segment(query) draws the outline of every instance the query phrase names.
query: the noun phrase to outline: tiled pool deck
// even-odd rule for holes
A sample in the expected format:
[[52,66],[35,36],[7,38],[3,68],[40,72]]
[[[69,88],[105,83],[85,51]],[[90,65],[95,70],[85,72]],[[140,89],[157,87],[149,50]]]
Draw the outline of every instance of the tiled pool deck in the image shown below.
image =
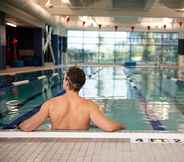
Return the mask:
[[49,139],[45,138],[43,139],[39,138],[35,139],[28,138],[18,139],[14,138],[12,139],[4,138],[0,138],[0,162],[184,162],[184,156],[183,154],[184,150],[184,143],[150,143],[152,142],[144,143],[132,143],[126,140],[118,139],[63,139],[55,138]]

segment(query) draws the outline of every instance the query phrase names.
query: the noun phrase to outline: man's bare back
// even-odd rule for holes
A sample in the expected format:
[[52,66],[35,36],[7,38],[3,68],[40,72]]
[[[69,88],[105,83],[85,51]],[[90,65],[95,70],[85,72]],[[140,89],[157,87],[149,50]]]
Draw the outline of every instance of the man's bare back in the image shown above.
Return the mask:
[[[52,99],[49,100],[43,104],[39,112],[34,115],[30,118],[22,122],[19,126],[22,130],[26,131],[30,131],[34,130],[40,126],[47,118],[49,118],[52,125],[52,129],[56,130],[58,129],[63,130],[85,130],[89,128],[90,122],[91,121],[98,127],[104,130],[105,131],[114,131],[116,130],[125,128],[125,126],[108,118],[99,110],[99,106],[94,102],[92,101],[79,96],[78,92],[84,83],[77,88],[71,88],[71,85],[74,84],[75,86],[75,83],[70,84],[71,80],[67,78],[69,76],[65,75],[63,86],[66,92],[63,96],[56,97]],[[76,69],[74,67],[74,73],[71,73],[75,76],[77,70],[80,72],[81,69]],[[75,79],[78,77],[77,75]]]
[[65,95],[61,97],[57,97],[51,100],[53,109],[50,109],[49,116],[50,114],[50,118],[53,128],[54,129],[88,129],[90,121],[90,107],[91,101],[85,99],[78,96],[77,96],[70,98],[66,95]]

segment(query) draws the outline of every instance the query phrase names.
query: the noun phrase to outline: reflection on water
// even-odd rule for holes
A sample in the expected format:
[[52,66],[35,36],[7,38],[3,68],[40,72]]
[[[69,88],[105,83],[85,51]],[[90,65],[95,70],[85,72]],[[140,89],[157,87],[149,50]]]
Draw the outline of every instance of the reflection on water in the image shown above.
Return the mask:
[[48,78],[45,78],[41,81],[42,85],[42,94],[44,101],[45,101],[52,97],[51,85],[50,87],[49,83]]
[[[97,73],[87,80],[85,85],[82,89],[80,93],[82,96],[90,98],[102,98],[100,97],[107,98],[120,98],[125,99],[133,97],[133,96],[132,92],[128,91],[129,89],[129,87],[127,87],[127,79],[121,68],[112,68],[108,67],[110,68],[105,68]],[[89,70],[89,67],[88,72],[93,70]]]
[[[122,67],[83,67],[87,77],[86,83],[80,92],[80,95],[92,99],[96,101],[104,111],[106,115],[114,119],[127,125],[129,130],[151,130],[153,129],[150,123],[150,120],[156,121],[159,120],[164,128],[168,130],[180,131],[184,129],[184,105],[184,86],[177,83],[177,71],[170,69],[153,69],[139,68],[125,69]],[[41,104],[46,100],[57,94],[57,93],[61,88],[62,82],[60,78],[62,78],[62,72],[61,75],[51,75],[38,81],[34,81],[27,85],[20,86],[12,89],[11,88],[1,92],[2,96],[0,96],[0,113],[8,109],[6,102],[10,100],[17,100],[26,103],[18,109],[14,108],[15,112],[11,111],[7,112],[6,117],[0,117],[0,124],[3,123],[14,120],[19,115],[28,111],[33,107]],[[60,85],[53,88],[56,84]]]
[[[153,129],[149,126],[146,126],[147,123],[149,125],[150,120],[159,120],[164,128],[167,130],[181,130],[181,126],[184,122],[184,117],[182,113],[184,114],[184,110],[180,109],[184,106],[178,106],[178,101],[180,105],[184,100],[184,92],[181,87],[177,83],[175,78],[177,77],[177,71],[172,69],[141,69],[137,68],[131,69],[126,69],[114,67],[103,68],[103,69],[88,79],[86,84],[84,88],[82,89],[81,94],[83,96],[94,99],[100,99],[105,102],[106,99],[107,104],[104,103],[105,106],[107,115],[111,116],[121,122],[127,123],[128,129],[137,130],[141,129],[138,125],[131,126],[131,120],[137,118],[142,119],[142,122],[137,122],[144,126],[144,129]],[[140,94],[144,99],[144,105],[146,105],[146,110],[142,110],[139,100],[140,100]],[[135,100],[138,104],[133,106],[134,108],[132,112],[130,106]],[[124,115],[124,114],[128,113],[128,121]],[[125,104],[126,101],[130,101],[128,105]],[[148,119],[146,113],[148,113],[150,119]],[[121,114],[121,117],[115,114]],[[120,101],[121,104],[116,104]],[[118,112],[115,111],[118,110]]]
[[171,106],[168,102],[164,102],[154,101],[155,102],[151,101],[153,102],[148,102],[147,105],[147,111],[151,116],[155,116],[156,119],[163,120],[168,120],[169,118],[169,112],[171,108]]

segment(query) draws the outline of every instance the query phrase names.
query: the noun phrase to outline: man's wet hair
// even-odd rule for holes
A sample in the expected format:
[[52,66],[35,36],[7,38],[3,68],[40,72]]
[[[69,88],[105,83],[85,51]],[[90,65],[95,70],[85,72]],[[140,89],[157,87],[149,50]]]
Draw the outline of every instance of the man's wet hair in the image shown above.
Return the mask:
[[66,73],[66,80],[68,80],[69,85],[69,89],[77,92],[80,90],[85,83],[86,79],[85,74],[83,70],[76,66],[72,66],[74,67],[70,67]]

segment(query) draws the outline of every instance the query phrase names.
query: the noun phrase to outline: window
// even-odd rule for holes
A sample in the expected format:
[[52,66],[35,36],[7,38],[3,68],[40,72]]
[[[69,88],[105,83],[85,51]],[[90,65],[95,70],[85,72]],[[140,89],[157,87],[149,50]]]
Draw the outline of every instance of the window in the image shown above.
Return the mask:
[[124,62],[133,60],[133,61],[149,63],[149,62],[153,63],[157,63],[159,59],[163,62],[159,63],[171,63],[176,64],[176,58],[178,42],[178,33],[170,32],[126,32],[92,31],[70,30],[68,32],[68,54],[65,56],[67,61],[66,63],[70,63],[75,62],[75,63],[94,64],[123,64]]

